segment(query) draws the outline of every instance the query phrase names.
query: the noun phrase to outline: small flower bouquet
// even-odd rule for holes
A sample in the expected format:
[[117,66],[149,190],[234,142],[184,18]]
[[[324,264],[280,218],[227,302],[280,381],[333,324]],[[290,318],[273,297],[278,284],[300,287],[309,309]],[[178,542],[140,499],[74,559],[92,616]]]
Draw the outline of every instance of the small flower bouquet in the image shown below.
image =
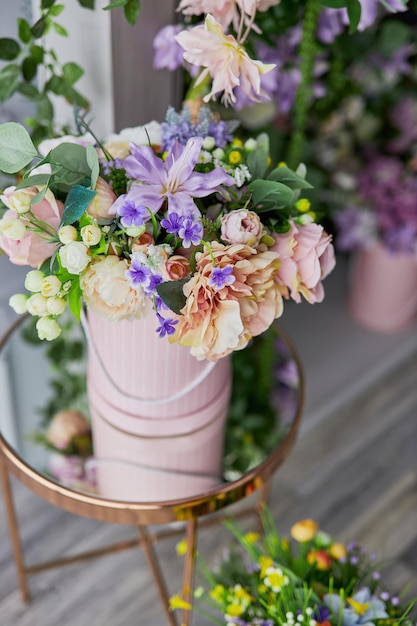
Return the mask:
[[302,296],[312,303],[323,300],[322,280],[334,267],[334,255],[330,237],[317,222],[307,200],[300,195],[310,187],[303,164],[294,171],[282,163],[270,164],[267,136],[261,135],[243,143],[236,132],[236,123],[222,121],[207,107],[186,105],[179,114],[170,107],[165,123],[154,122],[141,128],[127,129],[102,144],[89,133],[79,136],[68,136],[34,147],[25,128],[12,122],[0,126],[0,169],[9,173],[24,172],[18,185],[7,188],[0,197],[7,209],[0,223],[0,245],[13,263],[32,266],[24,282],[29,294],[12,296],[12,308],[38,317],[37,328],[40,337],[51,341],[60,334],[59,318],[68,305],[79,319],[82,304],[110,320],[139,319],[153,313],[159,318],[158,335],[191,348],[192,354],[199,359],[216,360],[247,345],[250,338],[264,332],[282,314],[284,298],[300,301]]
[[[263,515],[264,534],[242,533],[234,522],[225,522],[237,541],[228,552],[226,557],[215,571],[203,563],[203,574],[209,585],[209,589],[198,588],[195,592],[196,600],[194,610],[220,625],[251,626],[297,626],[304,624],[311,626],[340,626],[402,624],[412,626],[414,622],[410,615],[415,601],[404,602],[396,595],[391,595],[383,584],[382,576],[374,555],[356,543],[344,544],[334,540],[330,535],[320,530],[317,523],[310,519],[301,520],[291,527],[291,538],[283,537],[278,533],[270,512],[264,508]],[[171,609],[191,609],[192,605],[175,595],[171,600]]]

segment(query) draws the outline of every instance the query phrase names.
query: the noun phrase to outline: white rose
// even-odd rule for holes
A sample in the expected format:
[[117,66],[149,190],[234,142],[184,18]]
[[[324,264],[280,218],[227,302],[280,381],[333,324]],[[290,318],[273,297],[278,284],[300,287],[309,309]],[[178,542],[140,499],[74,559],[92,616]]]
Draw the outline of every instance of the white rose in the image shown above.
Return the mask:
[[43,282],[45,278],[45,274],[39,270],[30,270],[26,275],[24,285],[27,290],[33,293],[41,292]]
[[100,242],[102,233],[101,229],[98,226],[90,224],[92,225],[87,225],[82,228],[80,232],[83,242],[88,246],[96,245]]
[[31,315],[36,316],[42,316],[48,314],[47,305],[47,299],[39,293],[36,293],[28,298],[27,303],[27,310]]
[[224,150],[221,148],[216,148],[212,153],[214,158],[220,160],[221,160],[224,158],[225,154]]
[[58,323],[54,319],[47,317],[42,317],[37,321],[36,326],[39,338],[43,340],[51,341],[55,339],[60,335],[61,329]]
[[77,230],[74,226],[70,225],[66,225],[62,227],[61,227],[58,233],[59,241],[60,239],[61,243],[65,245],[77,240],[78,236],[78,234]]
[[78,275],[87,267],[91,260],[91,258],[88,254],[88,249],[83,242],[75,241],[64,245],[59,249],[59,254],[62,265],[71,274]]
[[12,240],[19,241],[25,236],[26,232],[26,228],[24,224],[20,219],[16,218],[3,218],[0,222],[0,234]]
[[257,142],[254,138],[250,138],[245,142],[244,146],[247,151],[253,151],[257,146]]
[[113,134],[107,139],[106,144],[111,142],[124,141],[138,145],[149,145],[149,141],[153,145],[162,145],[162,135],[161,124],[156,121],[152,121],[147,124],[140,126],[122,129],[119,134]]
[[45,277],[42,282],[40,291],[43,296],[48,297],[52,297],[57,295],[61,289],[62,285],[61,281],[54,275],[50,275]]
[[9,306],[19,315],[27,312],[27,304],[28,296],[24,294],[15,294],[10,297],[9,302]]
[[215,141],[214,137],[210,136],[206,136],[203,141],[203,148],[206,150],[210,151],[214,149],[215,145]]
[[19,214],[27,213],[31,209],[30,205],[31,195],[24,191],[15,191],[11,197],[10,197],[8,202],[9,208]]
[[52,315],[61,315],[65,311],[67,302],[63,298],[55,297],[51,297],[47,299],[46,305],[48,313]]

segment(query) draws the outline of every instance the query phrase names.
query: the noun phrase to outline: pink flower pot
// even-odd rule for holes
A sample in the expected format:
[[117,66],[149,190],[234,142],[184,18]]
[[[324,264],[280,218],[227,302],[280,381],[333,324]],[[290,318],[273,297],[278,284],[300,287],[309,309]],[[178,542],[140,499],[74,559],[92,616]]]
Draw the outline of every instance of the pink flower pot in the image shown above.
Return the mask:
[[348,289],[348,305],[351,315],[357,322],[373,331],[387,333],[399,331],[408,327],[416,320],[417,308],[417,258],[411,254],[392,254],[379,243],[369,248],[360,250],[353,254],[351,261]]
[[197,360],[190,354],[189,349],[159,337],[155,330],[158,324],[154,314],[143,320],[111,322],[89,311],[86,325],[88,340],[88,362],[87,377],[96,469],[99,492],[104,496],[120,500],[153,501],[168,500],[195,495],[215,486],[220,481],[225,421],[227,416],[231,387],[231,361],[227,357],[215,363]]

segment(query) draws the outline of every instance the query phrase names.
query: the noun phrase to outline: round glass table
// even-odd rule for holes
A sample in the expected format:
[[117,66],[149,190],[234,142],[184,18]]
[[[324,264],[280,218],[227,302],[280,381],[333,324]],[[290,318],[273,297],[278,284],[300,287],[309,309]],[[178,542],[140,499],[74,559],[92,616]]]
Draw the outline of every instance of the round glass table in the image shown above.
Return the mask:
[[[218,484],[205,490],[204,482],[186,497],[176,494],[174,489],[169,500],[142,502],[136,499],[134,489],[120,500],[116,488],[110,496],[101,493],[95,481],[80,479],[74,480],[51,471],[50,455],[58,453],[45,440],[45,428],[55,411],[65,409],[69,402],[88,411],[88,400],[85,389],[85,339],[70,328],[66,339],[49,345],[35,341],[33,333],[33,319],[23,316],[10,326],[0,341],[0,444],[0,469],[5,507],[21,593],[24,601],[30,600],[27,577],[52,567],[133,547],[139,547],[143,549],[160,596],[168,624],[176,626],[176,617],[170,609],[167,588],[153,546],[156,541],[177,534],[185,535],[187,548],[183,574],[183,598],[190,603],[192,599],[198,527],[221,522],[223,510],[257,492],[255,505],[239,509],[237,516],[258,515],[267,501],[272,477],[291,451],[299,427],[304,399],[304,387],[302,367],[292,341],[278,324],[273,330],[275,338],[261,350],[236,352],[233,372],[234,380],[230,414],[226,424],[223,472]],[[24,560],[10,480],[10,472],[34,493],[50,503],[74,514],[105,522],[125,524],[137,527],[137,537],[129,541],[71,557],[27,567]],[[86,470],[118,471],[117,460],[95,459],[94,448],[84,459]],[[133,474],[129,467],[129,476],[139,481],[147,479],[139,462]],[[264,397],[266,392],[269,398],[266,405],[251,406],[254,396]],[[191,617],[190,611],[184,611],[180,624],[189,625]],[[246,403],[242,404],[245,386],[253,388],[247,393]],[[270,385],[267,391],[261,389],[262,380]],[[150,526],[158,526],[158,531],[151,531]]]

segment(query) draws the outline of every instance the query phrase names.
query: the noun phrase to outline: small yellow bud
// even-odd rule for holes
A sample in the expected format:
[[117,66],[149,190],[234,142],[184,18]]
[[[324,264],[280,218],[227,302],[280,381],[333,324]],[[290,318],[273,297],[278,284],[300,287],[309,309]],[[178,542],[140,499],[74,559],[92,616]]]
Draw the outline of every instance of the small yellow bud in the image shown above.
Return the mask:
[[305,213],[309,210],[311,206],[311,202],[308,199],[304,198],[300,198],[295,204],[295,205],[299,212],[304,213]]
[[242,157],[241,153],[237,150],[234,150],[230,152],[228,158],[229,162],[233,165],[236,165],[240,163],[242,159]]

